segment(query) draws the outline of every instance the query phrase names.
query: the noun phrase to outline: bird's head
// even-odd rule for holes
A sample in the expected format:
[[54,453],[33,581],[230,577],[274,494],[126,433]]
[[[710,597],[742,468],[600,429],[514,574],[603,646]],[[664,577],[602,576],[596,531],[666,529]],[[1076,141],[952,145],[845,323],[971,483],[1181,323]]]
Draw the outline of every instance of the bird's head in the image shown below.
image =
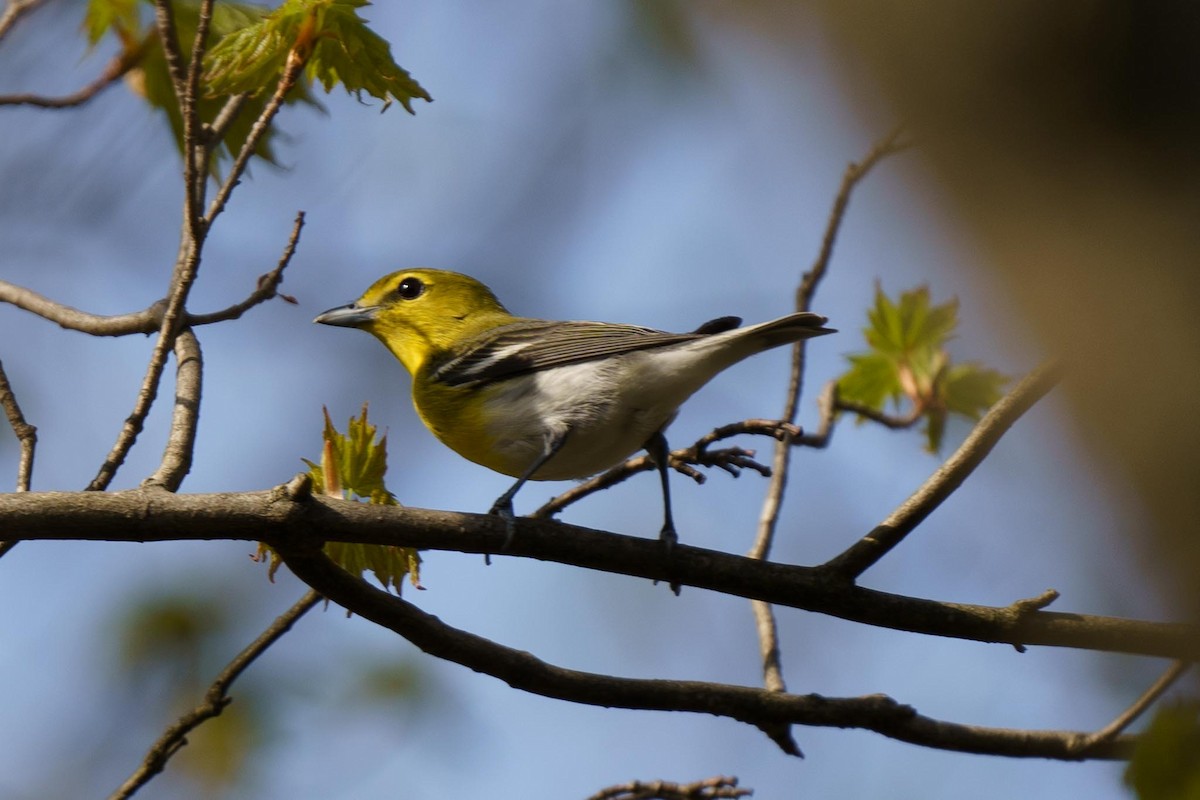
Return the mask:
[[485,285],[467,275],[441,270],[415,268],[395,272],[376,281],[354,303],[327,310],[315,318],[314,322],[335,326],[360,328],[374,335],[415,375],[432,356],[452,350],[454,346],[486,330],[509,321],[513,318]]

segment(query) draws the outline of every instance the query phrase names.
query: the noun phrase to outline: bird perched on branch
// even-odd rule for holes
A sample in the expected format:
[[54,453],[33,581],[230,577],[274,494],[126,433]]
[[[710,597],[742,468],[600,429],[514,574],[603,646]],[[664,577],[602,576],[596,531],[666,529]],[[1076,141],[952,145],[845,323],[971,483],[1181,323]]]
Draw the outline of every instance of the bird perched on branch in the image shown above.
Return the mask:
[[514,495],[529,480],[584,479],[615,465],[644,448],[660,473],[665,511],[660,538],[670,547],[677,539],[671,511],[668,476],[669,449],[663,432],[683,402],[721,371],[757,352],[836,331],[823,327],[827,318],[804,311],[741,329],[738,317],[725,317],[710,321],[691,333],[671,333],[630,325],[580,321],[553,321],[512,316],[483,283],[459,273],[422,268],[397,271],[378,280],[354,303],[325,311],[314,319],[316,323],[364,329],[380,340],[411,373],[413,402],[422,421],[438,439],[465,458],[518,480],[494,502],[490,512],[506,519],[511,540]]

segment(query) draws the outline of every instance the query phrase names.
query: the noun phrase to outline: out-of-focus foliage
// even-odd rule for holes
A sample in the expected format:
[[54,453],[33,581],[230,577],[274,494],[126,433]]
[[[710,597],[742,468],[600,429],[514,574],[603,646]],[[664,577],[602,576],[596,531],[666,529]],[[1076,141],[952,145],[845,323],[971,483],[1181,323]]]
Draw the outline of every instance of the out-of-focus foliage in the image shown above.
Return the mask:
[[869,326],[863,329],[869,351],[847,356],[852,368],[838,379],[838,393],[842,400],[882,412],[889,401],[898,408],[904,398],[910,403],[912,417],[924,419],[928,451],[937,452],[942,444],[948,414],[952,413],[976,420],[999,398],[1007,377],[976,362],[953,364],[945,347],[958,324],[958,300],[932,306],[928,288],[923,286],[901,294],[896,303],[877,286],[874,307],[868,313]]
[[1200,703],[1193,702],[1161,708],[1138,742],[1134,756],[1126,771],[1125,778],[1140,800],[1200,800]]
[[[177,593],[140,598],[118,618],[119,658],[122,678],[143,699],[160,685],[167,690],[166,703],[173,714],[182,714],[199,703],[220,662],[232,655],[228,639],[233,622],[227,600],[196,594]],[[188,736],[188,744],[177,760],[178,766],[211,797],[232,785],[241,775],[249,757],[262,742],[264,726],[263,707],[251,693]]]
[[[362,499],[374,504],[393,505],[400,504],[382,482],[386,471],[386,435],[376,441],[377,426],[369,424],[367,407],[364,403],[361,416],[349,420],[347,433],[343,435],[335,429],[326,408],[324,412],[324,446],[320,464],[304,459],[314,484],[323,495],[344,499]],[[419,576],[420,556],[415,549],[392,546],[329,542],[325,549],[326,554],[350,573],[358,575],[371,571],[385,589],[394,589],[399,592],[403,578],[407,575],[414,586],[420,589]],[[270,557],[269,575],[273,576],[280,563],[277,555],[266,545],[259,545],[259,557]]]

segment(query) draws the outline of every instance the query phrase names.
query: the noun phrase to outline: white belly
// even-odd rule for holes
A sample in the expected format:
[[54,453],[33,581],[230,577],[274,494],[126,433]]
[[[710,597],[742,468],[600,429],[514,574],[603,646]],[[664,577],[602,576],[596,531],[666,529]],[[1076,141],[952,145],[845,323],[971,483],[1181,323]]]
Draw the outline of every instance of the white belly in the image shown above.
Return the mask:
[[708,374],[699,379],[665,369],[661,356],[650,366],[650,354],[632,353],[617,359],[564,366],[507,381],[488,390],[489,418],[508,421],[490,426],[494,449],[506,460],[502,472],[518,477],[543,453],[547,440],[566,433],[565,445],[532,477],[537,481],[586,478],[617,464],[641,449],[650,436],[670,422],[680,404],[708,379]]

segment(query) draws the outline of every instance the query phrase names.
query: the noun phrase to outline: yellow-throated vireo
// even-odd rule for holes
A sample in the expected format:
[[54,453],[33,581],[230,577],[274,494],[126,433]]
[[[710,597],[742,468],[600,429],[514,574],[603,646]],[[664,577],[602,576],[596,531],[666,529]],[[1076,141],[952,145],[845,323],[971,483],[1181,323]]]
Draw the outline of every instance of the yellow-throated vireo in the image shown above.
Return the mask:
[[496,500],[489,512],[506,518],[511,539],[514,495],[527,480],[583,479],[615,465],[644,448],[661,474],[665,513],[661,537],[669,546],[676,541],[667,474],[669,449],[663,432],[683,402],[722,370],[760,351],[836,331],[822,327],[827,318],[811,313],[796,313],[741,329],[737,316],[712,320],[691,333],[671,333],[630,325],[582,321],[553,321],[512,316],[483,283],[454,272],[422,268],[398,271],[377,280],[355,303],[327,310],[313,321],[329,325],[360,328],[376,336],[411,373],[413,402],[421,419],[440,441],[470,460],[518,480]]

